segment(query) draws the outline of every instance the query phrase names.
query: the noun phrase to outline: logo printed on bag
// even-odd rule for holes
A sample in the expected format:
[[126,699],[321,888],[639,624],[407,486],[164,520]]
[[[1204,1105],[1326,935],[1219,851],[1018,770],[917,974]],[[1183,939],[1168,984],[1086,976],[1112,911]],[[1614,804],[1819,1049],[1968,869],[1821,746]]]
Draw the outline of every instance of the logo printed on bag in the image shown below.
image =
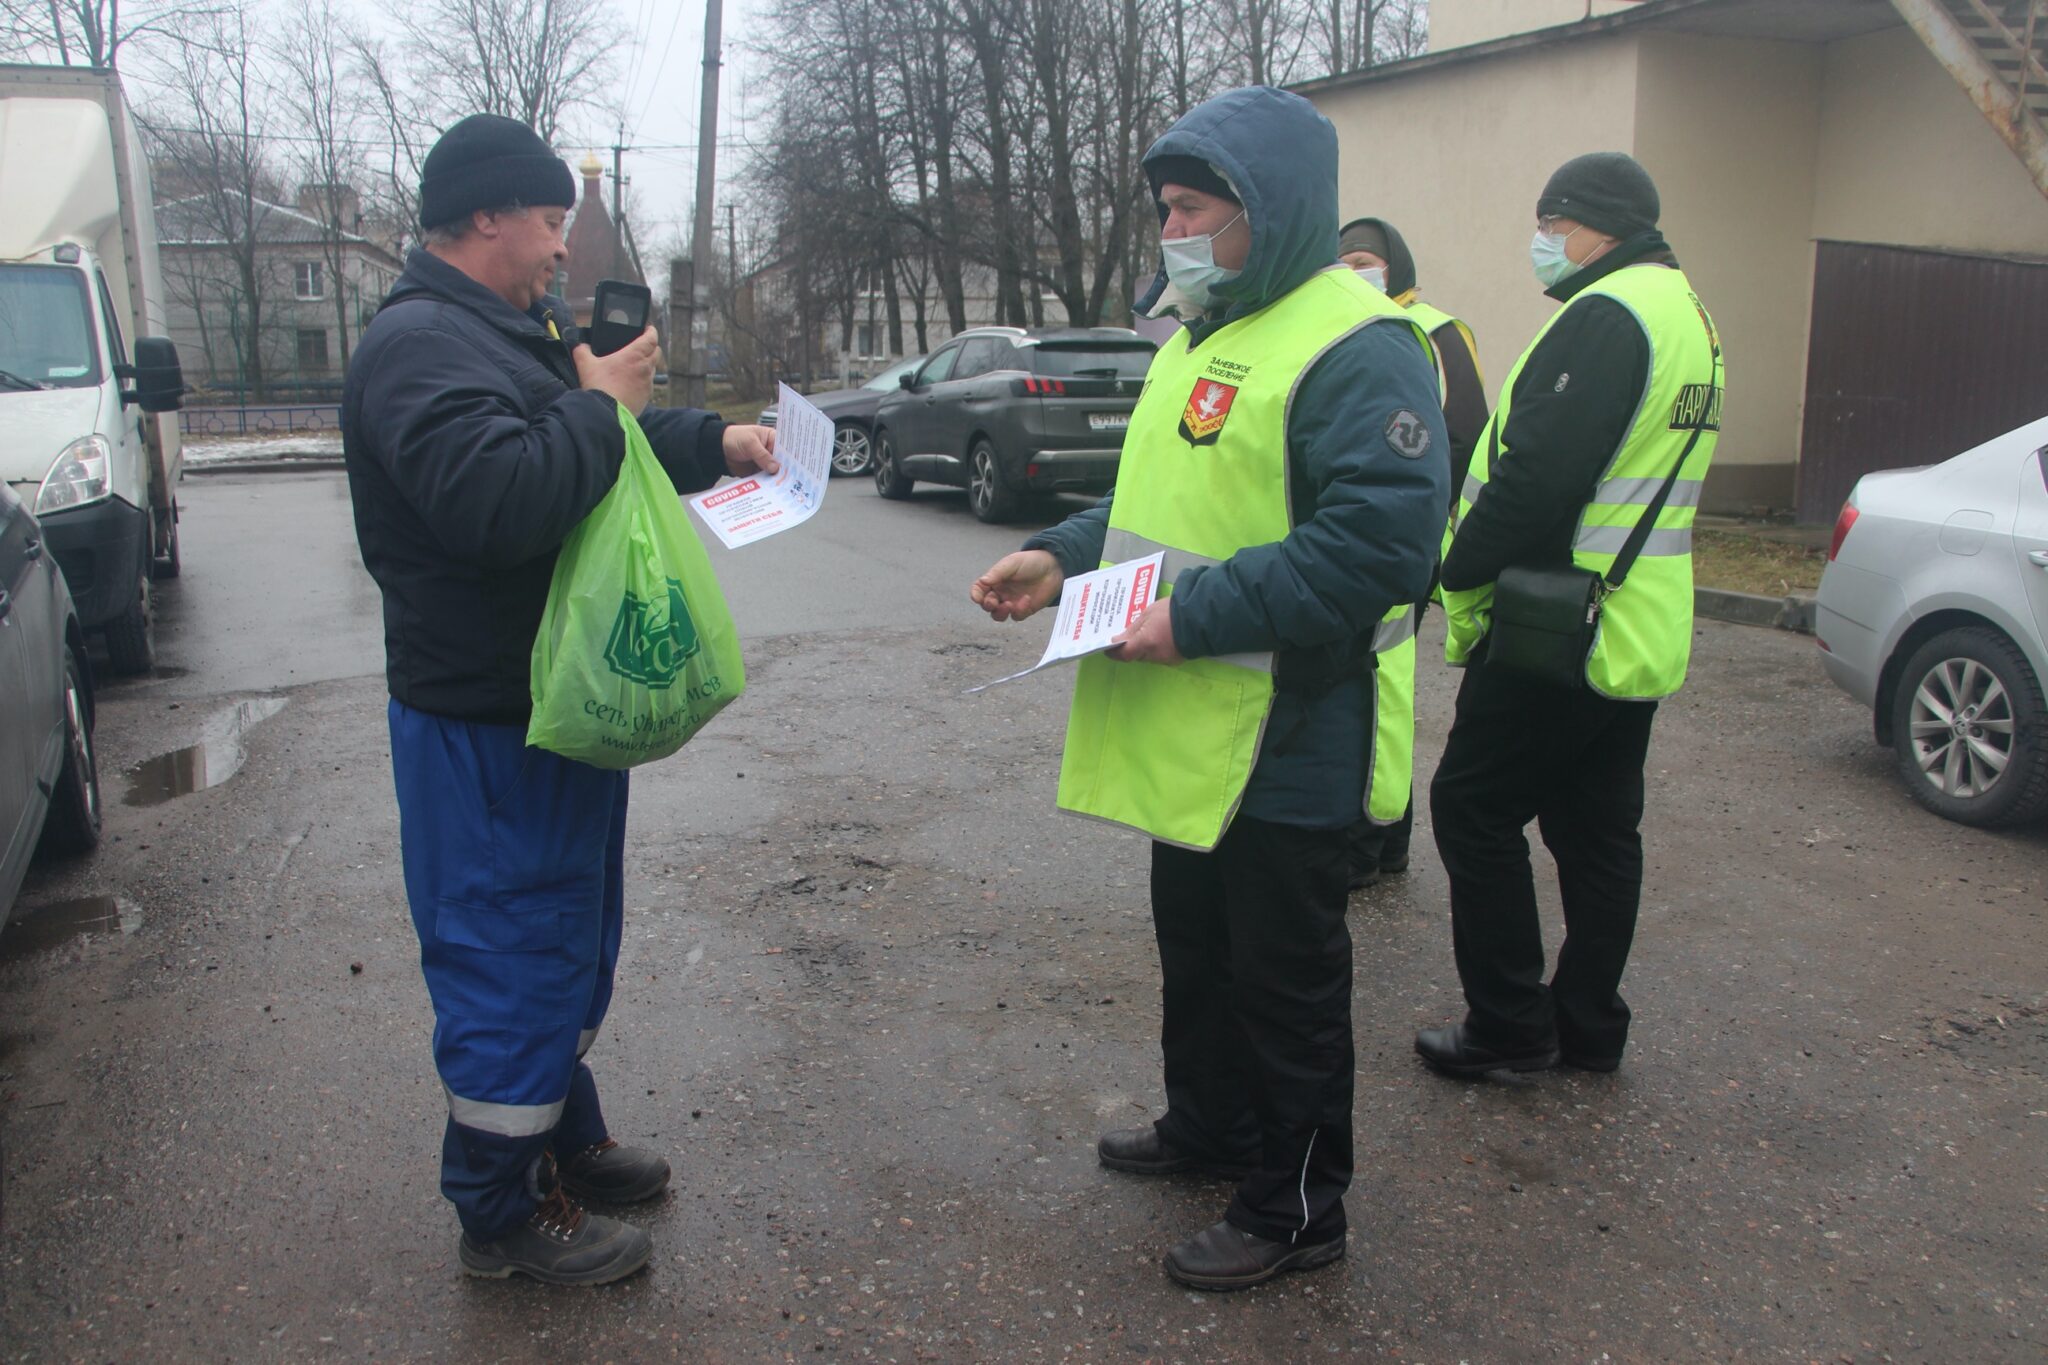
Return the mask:
[[1212,445],[1217,441],[1238,391],[1238,386],[1220,383],[1212,379],[1201,379],[1196,382],[1180,421],[1180,434],[1192,445]]
[[614,673],[628,680],[657,690],[672,687],[687,663],[703,648],[684,598],[680,581],[668,578],[666,598],[648,601],[629,591],[624,593],[603,657]]

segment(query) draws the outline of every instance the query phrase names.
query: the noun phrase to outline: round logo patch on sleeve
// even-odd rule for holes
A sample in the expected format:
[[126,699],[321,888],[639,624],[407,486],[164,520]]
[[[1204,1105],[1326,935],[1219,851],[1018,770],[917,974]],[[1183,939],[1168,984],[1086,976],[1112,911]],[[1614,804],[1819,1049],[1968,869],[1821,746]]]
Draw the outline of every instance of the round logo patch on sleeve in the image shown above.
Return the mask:
[[1398,455],[1411,460],[1421,459],[1429,450],[1432,443],[1432,436],[1424,419],[1412,409],[1396,410],[1388,419],[1384,431],[1386,441]]

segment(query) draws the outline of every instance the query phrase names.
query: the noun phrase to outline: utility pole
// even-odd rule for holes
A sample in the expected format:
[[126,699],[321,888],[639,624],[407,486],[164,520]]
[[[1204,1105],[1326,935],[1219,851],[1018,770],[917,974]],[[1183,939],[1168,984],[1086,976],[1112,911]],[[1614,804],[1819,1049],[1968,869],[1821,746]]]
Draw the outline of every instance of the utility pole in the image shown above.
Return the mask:
[[612,278],[623,280],[626,276],[624,265],[624,243],[625,223],[622,204],[623,187],[622,156],[624,148],[622,144],[623,127],[620,131],[621,140],[613,144],[613,225],[614,245]]
[[703,49],[701,105],[698,126],[698,155],[696,197],[691,249],[692,253],[691,328],[684,340],[690,360],[686,376],[686,404],[701,408],[706,400],[707,354],[696,342],[696,317],[702,310],[713,225],[721,35],[722,0],[707,0]]

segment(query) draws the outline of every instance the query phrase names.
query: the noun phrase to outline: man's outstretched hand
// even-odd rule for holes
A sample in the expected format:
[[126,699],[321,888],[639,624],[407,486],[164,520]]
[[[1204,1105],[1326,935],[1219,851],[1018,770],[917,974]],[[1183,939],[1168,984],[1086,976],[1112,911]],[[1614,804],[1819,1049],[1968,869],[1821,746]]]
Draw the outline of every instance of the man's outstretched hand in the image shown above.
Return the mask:
[[974,581],[970,588],[970,599],[998,622],[1026,619],[1058,596],[1065,576],[1056,558],[1046,550],[1025,550],[1005,556]]

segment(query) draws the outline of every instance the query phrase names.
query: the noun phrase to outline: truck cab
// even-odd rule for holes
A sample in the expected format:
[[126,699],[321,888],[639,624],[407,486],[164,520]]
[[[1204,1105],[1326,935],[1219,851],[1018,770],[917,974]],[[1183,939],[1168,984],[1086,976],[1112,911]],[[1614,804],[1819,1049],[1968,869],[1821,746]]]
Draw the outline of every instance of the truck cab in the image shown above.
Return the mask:
[[181,469],[177,417],[183,385],[173,343],[154,333],[166,329],[147,166],[113,74],[79,69],[0,66],[0,476],[31,507],[67,580],[83,628],[101,633],[116,672],[145,672],[154,662],[153,581],[179,571],[175,489]]

